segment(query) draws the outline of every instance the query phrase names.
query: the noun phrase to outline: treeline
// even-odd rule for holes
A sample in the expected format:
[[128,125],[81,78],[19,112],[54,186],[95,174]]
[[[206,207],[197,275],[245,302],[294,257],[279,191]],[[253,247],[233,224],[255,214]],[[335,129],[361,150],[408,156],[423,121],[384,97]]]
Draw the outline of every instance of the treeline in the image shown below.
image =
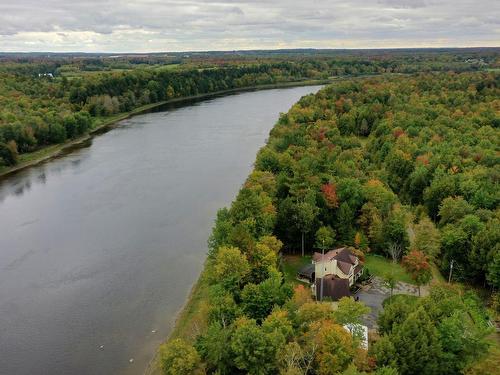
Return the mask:
[[162,347],[160,361],[165,374],[209,373],[290,374],[489,374],[498,352],[491,351],[487,337],[490,333],[482,302],[473,293],[458,286],[432,286],[428,297],[396,297],[389,299],[378,321],[380,337],[372,337],[369,352],[362,347],[359,332],[348,333],[343,326],[359,324],[369,309],[351,299],[341,299],[334,311],[331,303],[312,302],[311,291],[299,286],[294,291],[283,279],[279,264],[279,251],[297,252],[304,237],[307,250],[315,247],[314,238],[325,233],[334,238],[334,245],[352,246],[361,258],[370,251],[393,257],[397,261],[411,250],[412,254],[421,252],[445,270],[452,259],[457,263],[453,278],[500,288],[500,228],[498,176],[500,73],[442,73],[409,76],[356,79],[335,83],[313,95],[302,98],[274,127],[268,143],[258,154],[255,167],[230,208],[220,210],[209,242],[209,254],[202,282],[209,285],[208,300],[203,309],[205,319],[190,338],[172,340]]
[[33,76],[20,73],[0,73],[0,163],[11,165],[16,163],[18,154],[30,152],[51,144],[57,144],[84,134],[93,128],[96,118],[129,111],[139,106],[173,98],[208,93],[216,91],[272,83],[294,81],[306,78],[317,78],[318,74],[313,74],[297,64],[280,63],[269,65],[265,64],[246,67],[236,67],[221,69],[190,70],[177,72],[159,69],[139,69],[131,71],[87,76],[78,79],[70,80],[65,77],[57,78]]

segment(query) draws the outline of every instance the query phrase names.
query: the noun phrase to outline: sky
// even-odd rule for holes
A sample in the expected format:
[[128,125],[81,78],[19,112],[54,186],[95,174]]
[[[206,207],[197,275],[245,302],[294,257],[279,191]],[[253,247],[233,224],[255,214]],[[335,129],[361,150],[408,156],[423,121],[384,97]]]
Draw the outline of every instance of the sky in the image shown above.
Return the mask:
[[131,0],[0,0],[0,52],[151,52],[297,48],[388,48],[500,46],[500,0],[218,0]]

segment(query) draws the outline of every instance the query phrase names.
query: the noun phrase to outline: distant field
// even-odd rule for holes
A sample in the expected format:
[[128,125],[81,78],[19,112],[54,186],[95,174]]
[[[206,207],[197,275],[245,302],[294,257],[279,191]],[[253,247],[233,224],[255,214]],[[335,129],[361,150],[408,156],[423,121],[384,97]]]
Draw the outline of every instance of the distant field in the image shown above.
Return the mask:
[[130,67],[126,68],[106,68],[102,70],[79,70],[72,66],[63,66],[60,71],[61,76],[69,78],[69,79],[79,77],[86,77],[106,73],[121,72],[125,72],[134,70],[139,69],[147,69],[170,70],[176,70],[183,64],[177,63],[175,64],[158,64],[154,65],[144,64],[131,65]]

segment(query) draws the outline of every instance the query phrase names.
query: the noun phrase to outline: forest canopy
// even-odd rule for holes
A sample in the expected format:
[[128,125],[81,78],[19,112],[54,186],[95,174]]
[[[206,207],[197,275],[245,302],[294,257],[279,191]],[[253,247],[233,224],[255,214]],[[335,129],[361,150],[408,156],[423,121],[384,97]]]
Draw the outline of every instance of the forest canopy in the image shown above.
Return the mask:
[[[304,97],[281,117],[271,132],[268,143],[258,154],[254,169],[229,209],[220,209],[209,243],[210,250],[204,278],[209,290],[205,327],[192,338],[193,346],[183,340],[185,346],[200,356],[190,370],[212,373],[289,374],[461,374],[491,373],[489,366],[499,356],[486,337],[491,333],[482,300],[462,285],[473,285],[499,289],[500,231],[498,175],[500,108],[500,74],[493,72],[463,73],[446,72],[350,79],[330,85],[318,92]],[[283,280],[278,252],[297,252],[304,236],[308,253],[317,246],[315,238],[327,238],[330,246],[348,246],[361,256],[371,251],[401,261],[418,285],[431,277],[427,262],[432,262],[446,272],[451,261],[455,262],[454,279],[465,284],[434,284],[426,297],[398,295],[385,300],[383,312],[378,316],[378,332],[368,351],[362,348],[358,336],[347,333],[343,325],[360,323],[369,309],[360,302],[343,297],[334,308],[330,302],[313,302],[309,289],[299,285],[294,288]],[[427,274],[417,273],[418,263],[426,263]],[[172,350],[170,341],[162,349],[165,354]],[[164,367],[165,374],[174,373]]]

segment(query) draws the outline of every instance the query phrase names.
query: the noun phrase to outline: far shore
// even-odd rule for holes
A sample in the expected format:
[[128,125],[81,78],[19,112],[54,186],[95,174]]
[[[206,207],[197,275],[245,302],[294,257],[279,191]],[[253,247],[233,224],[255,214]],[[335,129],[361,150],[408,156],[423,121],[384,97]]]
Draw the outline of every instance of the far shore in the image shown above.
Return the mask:
[[20,162],[14,166],[10,167],[0,167],[0,180],[5,177],[14,173],[39,164],[43,162],[57,157],[77,146],[110,129],[118,122],[148,111],[166,104],[179,103],[195,100],[205,99],[221,95],[236,93],[241,92],[280,88],[304,86],[321,85],[331,83],[335,78],[330,79],[316,80],[306,80],[285,82],[224,90],[184,97],[175,98],[168,100],[149,104],[138,107],[128,112],[121,113],[103,118],[97,119],[96,126],[89,133],[78,138],[69,140],[63,143],[47,146],[30,153],[22,154],[19,156]]

